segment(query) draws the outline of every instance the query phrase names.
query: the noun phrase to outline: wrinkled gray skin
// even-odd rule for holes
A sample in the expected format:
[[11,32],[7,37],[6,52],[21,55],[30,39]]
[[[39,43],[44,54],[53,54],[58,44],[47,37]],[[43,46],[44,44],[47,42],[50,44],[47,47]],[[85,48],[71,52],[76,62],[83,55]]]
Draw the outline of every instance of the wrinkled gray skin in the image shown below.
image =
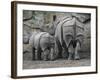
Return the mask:
[[[83,29],[82,31],[83,27],[82,29],[83,25],[82,26],[81,22],[77,22],[77,24],[82,28],[76,28],[78,29],[77,32],[72,31],[75,29],[73,29],[75,22],[76,19],[74,18],[69,17],[71,18],[67,18],[59,22],[56,27],[55,32],[55,40],[56,38],[55,47],[56,51],[54,52],[58,53],[58,57],[62,57],[62,53],[66,53],[67,54],[66,58],[70,59],[68,60],[75,59],[80,59],[80,57],[78,51],[80,50],[81,44],[83,40]],[[76,41],[76,40],[78,41],[74,43],[77,45],[73,47],[73,44],[70,44],[71,40]]]
[[54,40],[53,35],[52,37],[49,33],[45,32],[34,32],[31,37],[29,41],[29,45],[30,43],[32,47],[32,55],[33,53],[32,58],[34,60],[54,60],[54,45],[53,47],[54,43]]

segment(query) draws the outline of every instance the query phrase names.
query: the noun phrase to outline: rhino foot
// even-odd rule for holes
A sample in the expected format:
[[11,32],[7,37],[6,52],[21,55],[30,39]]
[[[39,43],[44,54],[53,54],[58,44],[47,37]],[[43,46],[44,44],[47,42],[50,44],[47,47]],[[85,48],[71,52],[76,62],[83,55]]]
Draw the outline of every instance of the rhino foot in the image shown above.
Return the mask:
[[43,61],[48,61],[50,59],[46,58],[42,58]]
[[75,57],[74,59],[76,60],[80,60],[80,57]]
[[68,61],[69,60],[73,60],[73,53],[69,53]]
[[75,56],[74,57],[75,60],[80,60],[80,59],[79,55]]

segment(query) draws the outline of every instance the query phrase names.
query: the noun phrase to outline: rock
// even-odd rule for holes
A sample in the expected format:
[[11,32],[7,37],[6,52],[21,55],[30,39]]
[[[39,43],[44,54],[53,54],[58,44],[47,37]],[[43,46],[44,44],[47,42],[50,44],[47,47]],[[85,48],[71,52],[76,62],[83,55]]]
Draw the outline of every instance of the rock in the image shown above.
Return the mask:
[[32,11],[26,10],[24,10],[23,13],[23,20],[32,18]]
[[27,25],[23,25],[23,42],[24,44],[28,44],[31,33],[31,30]]

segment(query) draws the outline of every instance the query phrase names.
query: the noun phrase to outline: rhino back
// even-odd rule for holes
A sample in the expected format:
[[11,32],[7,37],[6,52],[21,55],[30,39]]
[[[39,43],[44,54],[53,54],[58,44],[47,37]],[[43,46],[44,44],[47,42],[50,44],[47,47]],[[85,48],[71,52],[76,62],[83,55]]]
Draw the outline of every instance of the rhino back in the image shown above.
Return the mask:
[[34,47],[37,48],[39,47],[40,43],[40,38],[43,37],[41,36],[47,32],[41,32],[37,33],[34,37]]
[[67,28],[63,26],[64,23],[69,20],[73,18],[68,18],[70,17],[66,18],[60,21],[56,28],[55,32],[55,36],[59,41],[62,45],[62,42],[65,38],[65,33],[69,31],[68,30]]
[[53,39],[53,38],[49,33],[45,33],[47,34],[42,35],[40,39],[40,46],[42,49],[43,50],[49,47],[51,47]]

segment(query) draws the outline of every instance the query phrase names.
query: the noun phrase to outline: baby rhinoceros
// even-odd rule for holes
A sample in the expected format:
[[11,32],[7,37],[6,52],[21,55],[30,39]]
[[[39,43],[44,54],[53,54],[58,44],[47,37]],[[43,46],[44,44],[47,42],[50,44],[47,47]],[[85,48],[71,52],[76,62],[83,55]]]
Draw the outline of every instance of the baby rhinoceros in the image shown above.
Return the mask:
[[54,60],[54,40],[53,35],[52,37],[49,33],[45,32],[40,32],[36,33],[33,33],[29,41],[29,44],[33,45],[31,46],[32,52],[32,59],[35,60],[46,60],[44,61],[49,60]]

